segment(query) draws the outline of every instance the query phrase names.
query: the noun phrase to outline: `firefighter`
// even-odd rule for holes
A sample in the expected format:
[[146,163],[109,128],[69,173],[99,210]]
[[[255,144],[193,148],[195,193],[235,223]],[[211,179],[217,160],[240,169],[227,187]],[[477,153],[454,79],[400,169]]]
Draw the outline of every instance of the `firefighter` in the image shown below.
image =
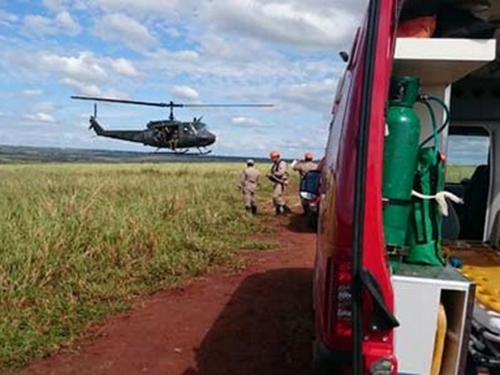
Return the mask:
[[313,154],[309,152],[308,152],[304,154],[304,159],[305,160],[301,161],[294,160],[291,165],[293,170],[298,171],[300,175],[301,178],[303,178],[307,172],[311,171],[312,170],[316,170],[318,166],[317,163],[313,162]]
[[257,212],[256,195],[258,184],[261,174],[257,168],[255,168],[255,164],[253,160],[249,159],[246,163],[246,168],[241,172],[240,179],[239,187],[243,194],[244,202],[246,211],[251,213],[255,215]]
[[266,175],[271,182],[273,182],[274,186],[273,194],[272,196],[275,209],[277,215],[290,213],[291,211],[283,199],[283,195],[285,190],[286,185],[288,184],[287,165],[285,161],[281,159],[280,153],[277,151],[271,151],[270,158],[273,164],[272,165],[269,173]]

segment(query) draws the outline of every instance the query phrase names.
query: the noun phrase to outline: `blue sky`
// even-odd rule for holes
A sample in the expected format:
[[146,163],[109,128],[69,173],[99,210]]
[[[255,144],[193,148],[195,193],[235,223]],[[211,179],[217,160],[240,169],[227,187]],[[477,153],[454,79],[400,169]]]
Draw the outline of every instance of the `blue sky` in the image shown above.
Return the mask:
[[[332,98],[343,65],[338,56],[339,50],[349,48],[354,30],[363,12],[364,1],[294,0],[74,0],[12,1],[0,0],[0,144],[153,151],[141,145],[95,137],[88,129],[88,118],[92,106],[91,102],[71,101],[69,95],[92,95],[156,101],[175,101],[183,103],[274,103],[273,109],[237,108],[181,109],[176,112],[177,119],[188,119],[200,115],[219,139],[213,148],[216,155],[266,156],[270,149],[279,148],[285,157],[297,157],[310,150],[318,155],[323,153]],[[99,108],[99,119],[109,129],[141,129],[149,120],[167,117],[167,113],[160,109],[103,104]]]

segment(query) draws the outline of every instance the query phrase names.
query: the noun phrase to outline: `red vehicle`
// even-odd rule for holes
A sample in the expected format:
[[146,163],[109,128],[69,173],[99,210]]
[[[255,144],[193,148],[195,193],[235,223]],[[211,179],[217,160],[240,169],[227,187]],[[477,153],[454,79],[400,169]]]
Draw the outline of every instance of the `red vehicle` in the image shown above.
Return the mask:
[[[404,270],[396,272],[391,264],[384,213],[388,200],[384,195],[384,149],[387,145],[388,127],[387,113],[391,79],[395,75],[416,75],[422,83],[422,90],[431,92],[450,105],[450,87],[458,82],[465,83],[469,73],[495,60],[495,43],[465,39],[396,40],[401,4],[398,0],[371,0],[364,23],[358,30],[342,77],[337,88],[320,186],[321,200],[318,224],[318,240],[314,278],[314,303],[316,332],[315,355],[315,372],[323,374],[429,374],[434,373],[436,359],[432,352],[439,346],[437,336],[446,341],[441,353],[439,374],[463,374],[465,369],[475,285],[444,264],[440,267],[413,265],[411,274]],[[428,127],[437,144],[445,144],[448,133],[446,111],[434,109],[444,124],[441,130],[423,125],[427,120],[420,116],[422,124],[421,138]],[[440,337],[438,319],[438,304],[447,308],[448,327]],[[420,361],[426,363],[427,370],[407,370]],[[432,338],[430,348],[418,344]],[[430,354],[430,358],[419,357],[425,348]],[[426,301],[425,297],[435,293],[437,299]],[[426,330],[431,325],[430,334],[417,332]],[[401,199],[397,204],[411,204]],[[439,153],[440,163],[446,160]],[[429,276],[429,270],[439,273]],[[422,293],[423,285],[430,289]],[[473,51],[468,45],[479,48]],[[415,332],[411,338],[407,332]]]
[[[315,269],[315,311],[317,332],[316,355],[319,359],[318,368],[326,362],[337,362],[351,365],[353,374],[363,374],[378,363],[384,366],[386,361],[395,366],[396,362],[393,354],[392,333],[393,294],[385,251],[382,222],[382,163],[385,122],[384,115],[391,71],[392,57],[395,40],[395,0],[372,0],[368,17],[363,27],[358,30],[345,73],[338,91],[335,105],[337,106],[331,126],[326,152],[322,180],[322,193],[325,197],[321,203],[318,233],[318,247]],[[363,293],[359,285],[362,269],[367,270],[376,281],[380,292],[378,296],[389,323],[381,330],[372,334],[370,341],[362,341],[362,337],[369,331],[369,317],[374,308],[372,294],[363,313],[358,303]]]

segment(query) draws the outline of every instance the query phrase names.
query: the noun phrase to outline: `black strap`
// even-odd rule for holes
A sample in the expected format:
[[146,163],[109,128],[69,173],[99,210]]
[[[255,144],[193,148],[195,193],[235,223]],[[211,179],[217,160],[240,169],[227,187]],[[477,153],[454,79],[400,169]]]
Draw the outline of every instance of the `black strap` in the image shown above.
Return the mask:
[[385,331],[399,326],[399,322],[389,310],[385,303],[385,301],[380,286],[378,282],[368,269],[362,267],[361,278],[362,283],[371,296],[374,302],[373,307],[374,307],[371,319],[371,329],[374,331]]
[[411,205],[412,201],[413,200],[407,199],[389,198],[383,198],[384,203],[389,204],[403,206]]

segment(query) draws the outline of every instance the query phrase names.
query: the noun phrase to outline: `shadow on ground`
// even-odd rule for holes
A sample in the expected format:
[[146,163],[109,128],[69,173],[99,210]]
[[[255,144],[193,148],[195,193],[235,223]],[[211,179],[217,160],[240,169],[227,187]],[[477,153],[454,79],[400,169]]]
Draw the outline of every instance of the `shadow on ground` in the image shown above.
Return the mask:
[[288,230],[298,233],[316,233],[316,228],[313,217],[308,216],[301,214],[293,213],[289,215],[289,222],[287,226]]
[[203,340],[196,352],[196,368],[187,368],[182,375],[253,375],[280,374],[295,375],[310,374],[311,370],[313,330],[311,291],[312,283],[312,270],[297,268],[270,271],[250,276],[243,281]]

